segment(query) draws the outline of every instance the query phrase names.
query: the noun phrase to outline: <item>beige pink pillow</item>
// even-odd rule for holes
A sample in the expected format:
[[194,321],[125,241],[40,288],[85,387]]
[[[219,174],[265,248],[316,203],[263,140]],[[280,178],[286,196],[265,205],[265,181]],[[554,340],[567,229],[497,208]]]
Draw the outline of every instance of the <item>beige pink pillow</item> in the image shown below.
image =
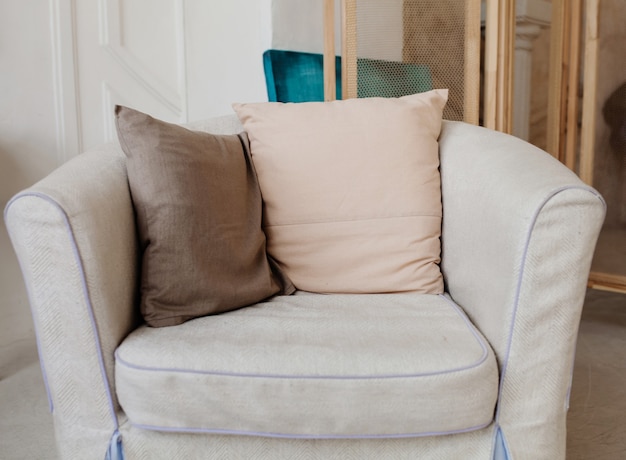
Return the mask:
[[233,104],[235,110],[249,136],[253,161],[258,177],[264,205],[263,225],[267,239],[267,250],[299,290],[327,293],[358,293],[413,292],[437,294],[443,292],[443,282],[439,267],[442,209],[440,185],[438,142],[442,121],[442,112],[447,100],[447,90],[437,90],[398,98],[368,98],[329,102]]

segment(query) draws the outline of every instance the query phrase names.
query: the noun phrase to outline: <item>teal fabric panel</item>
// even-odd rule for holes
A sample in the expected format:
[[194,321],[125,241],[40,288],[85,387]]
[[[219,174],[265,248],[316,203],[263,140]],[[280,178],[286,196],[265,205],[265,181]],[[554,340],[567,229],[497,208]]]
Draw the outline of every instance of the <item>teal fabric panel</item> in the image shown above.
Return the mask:
[[[263,55],[263,61],[269,102],[297,102],[324,101],[323,55],[319,54],[278,50],[268,50]],[[336,57],[336,77],[337,99],[341,98],[341,59]]]
[[[278,50],[268,50],[263,55],[263,61],[269,102],[300,102],[324,100],[323,54]],[[357,71],[358,97],[396,97],[428,91],[433,89],[431,72],[427,66],[409,63],[359,58],[357,62]],[[341,81],[341,57],[336,57],[336,88],[338,100],[342,98]]]

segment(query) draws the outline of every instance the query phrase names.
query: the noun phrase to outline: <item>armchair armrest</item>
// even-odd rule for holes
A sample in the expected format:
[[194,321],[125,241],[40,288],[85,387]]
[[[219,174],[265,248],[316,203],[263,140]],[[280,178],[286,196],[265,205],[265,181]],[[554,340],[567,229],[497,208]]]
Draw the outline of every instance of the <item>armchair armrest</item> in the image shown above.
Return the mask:
[[[515,458],[565,458],[565,421],[577,333],[593,251],[605,215],[605,203],[597,192],[580,181],[577,176],[548,154],[517,138],[463,123],[445,122],[440,140],[443,207],[444,211],[442,234],[442,268],[448,292],[464,310],[489,341],[497,356],[501,374],[500,391],[496,415],[504,446],[514,453]],[[545,446],[556,446],[557,451],[547,452]],[[532,456],[539,451],[543,457]]]
[[5,208],[5,221],[21,267],[29,296],[37,337],[41,364],[55,424],[59,452],[63,458],[84,458],[84,452],[92,452],[101,459],[118,424],[117,413],[119,409],[114,389],[114,350],[136,324],[135,302],[138,259],[134,218],[126,175],[125,160],[118,146],[111,144],[94,151],[80,155],[62,166],[37,184],[15,196]]

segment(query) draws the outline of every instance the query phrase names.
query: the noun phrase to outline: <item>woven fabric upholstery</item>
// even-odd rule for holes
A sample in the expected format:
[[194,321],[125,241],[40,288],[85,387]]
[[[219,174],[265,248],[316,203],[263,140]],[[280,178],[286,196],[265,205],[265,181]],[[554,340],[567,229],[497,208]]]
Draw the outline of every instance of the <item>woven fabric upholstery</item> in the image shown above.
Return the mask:
[[121,426],[120,431],[124,440],[125,459],[174,460],[205,459],[236,460],[248,459],[263,460],[412,460],[418,459],[437,460],[461,459],[466,460],[492,460],[491,452],[494,435],[494,424],[482,430],[445,436],[391,439],[289,439],[248,436],[224,435],[201,435],[193,433],[183,433],[161,432],[139,429],[128,423]]
[[458,307],[442,296],[410,294],[409,295],[309,295],[279,298],[249,308],[195,320],[186,325],[162,329],[142,327],[132,333],[116,351],[116,387],[122,405],[132,424],[157,430],[166,429],[215,432],[258,433],[265,435],[316,437],[401,436],[464,431],[486,426],[492,419],[498,384],[497,367],[492,352]]
[[[519,459],[564,458],[566,449],[566,421],[569,386],[573,369],[575,346],[587,279],[593,253],[593,246],[583,241],[594,241],[599,232],[604,210],[597,195],[583,188],[571,188],[559,192],[552,196],[542,209],[532,230],[517,296],[517,313],[515,317],[501,390],[499,411],[497,419],[506,437],[510,449]],[[518,419],[528,420],[535,419],[539,423],[520,426]],[[559,235],[560,245],[555,245],[550,238],[555,232]],[[536,382],[544,382],[537,391],[527,391]],[[536,359],[528,361],[527,356],[532,354]]]
[[572,372],[576,335],[592,256],[605,211],[604,202],[597,192],[584,184],[570,171],[544,152],[514,137],[456,122],[448,122],[444,127],[440,140],[444,223],[442,233],[442,268],[448,292],[463,308],[494,348],[502,373],[501,391],[496,419],[515,459],[556,459],[565,457],[565,431],[566,399]]
[[127,186],[123,156],[117,147],[109,146],[106,150],[83,154],[56,171],[48,178],[17,196],[8,204],[5,216],[9,230],[26,282],[37,334],[41,361],[53,412],[59,450],[64,458],[90,458],[84,454],[97,449],[103,452],[117,424],[115,413],[118,408],[116,395],[110,389],[113,382],[113,350],[135,325],[133,302],[135,293],[136,249],[133,213]]
[[[108,145],[74,159],[35,186],[19,194],[6,208],[5,220],[26,281],[36,330],[42,365],[52,403],[60,457],[66,459],[104,459],[108,441],[119,430],[127,459],[248,458],[289,459],[354,458],[492,459],[496,429],[500,431],[514,459],[564,459],[566,397],[571,375],[576,334],[590,260],[605,210],[602,199],[556,161],[521,140],[461,123],[444,122],[440,140],[443,207],[442,266],[447,291],[480,331],[494,351],[502,377],[494,421],[489,427],[468,433],[401,439],[346,439],[310,440],[210,434],[158,432],[133,427],[118,404],[114,376],[114,351],[135,326],[137,266],[136,233],[122,154],[118,146]],[[242,129],[235,115],[192,125],[197,129],[226,134],[235,133]]]

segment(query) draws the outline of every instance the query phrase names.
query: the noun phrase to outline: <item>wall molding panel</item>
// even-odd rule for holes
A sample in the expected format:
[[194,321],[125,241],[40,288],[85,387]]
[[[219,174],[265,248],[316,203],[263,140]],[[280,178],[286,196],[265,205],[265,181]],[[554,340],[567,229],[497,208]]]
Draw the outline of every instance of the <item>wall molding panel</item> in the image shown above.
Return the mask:
[[[174,0],[174,36],[176,55],[174,62],[168,63],[176,68],[177,81],[175,85],[168,83],[145,64],[135,50],[131,49],[126,42],[124,35],[124,0],[99,0],[99,32],[100,46],[112,56],[124,72],[128,75],[165,108],[174,114],[182,122],[187,121],[187,103],[185,44],[184,9],[184,0]],[[114,85],[109,80],[109,86]]]
[[102,114],[104,125],[103,129],[105,142],[111,142],[117,139],[115,120],[110,109],[112,107],[116,104],[127,105],[129,104],[113,89],[110,86],[106,81],[103,81],[101,85]]
[[52,59],[52,75],[55,110],[56,134],[57,148],[56,157],[59,165],[75,156],[83,150],[80,108],[80,98],[77,73],[76,29],[75,4],[74,0],[49,0],[50,27]]

